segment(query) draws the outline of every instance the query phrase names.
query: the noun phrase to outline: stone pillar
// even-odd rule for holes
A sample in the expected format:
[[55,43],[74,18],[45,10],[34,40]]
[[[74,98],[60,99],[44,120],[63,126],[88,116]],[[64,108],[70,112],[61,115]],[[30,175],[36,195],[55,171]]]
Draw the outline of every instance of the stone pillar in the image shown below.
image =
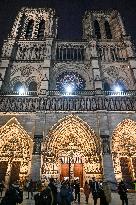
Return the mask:
[[93,75],[94,87],[94,89],[102,89],[102,84],[100,70],[98,59],[98,55],[96,47],[97,47],[96,44],[96,40],[92,40],[94,39],[90,40],[87,47],[86,46],[85,58],[87,63],[88,61],[91,66],[92,71]]
[[34,140],[34,145],[32,159],[31,165],[30,178],[34,181],[40,180],[41,176],[41,148],[42,136],[40,135],[35,135]]
[[98,59],[99,58],[95,57],[90,60],[92,60],[91,64],[92,64],[93,73],[94,83],[94,89],[96,90],[97,89],[101,89],[102,91],[102,84],[100,72],[98,61]]
[[8,165],[5,177],[5,183],[7,189],[10,181],[11,171],[12,166],[12,162],[10,161],[8,164]]
[[105,179],[110,182],[111,188],[112,190],[116,190],[116,181],[114,171],[113,163],[110,149],[110,145],[109,136],[107,135],[101,135],[103,148],[102,153],[103,151],[103,174]]

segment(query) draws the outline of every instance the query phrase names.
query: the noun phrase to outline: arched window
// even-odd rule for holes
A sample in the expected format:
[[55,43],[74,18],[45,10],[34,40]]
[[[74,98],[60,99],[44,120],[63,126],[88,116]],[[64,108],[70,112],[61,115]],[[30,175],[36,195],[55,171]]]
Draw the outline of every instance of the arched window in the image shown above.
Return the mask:
[[27,27],[26,32],[25,38],[28,39],[32,37],[33,28],[34,24],[34,20],[32,18],[28,23]]
[[107,39],[112,39],[112,35],[109,23],[106,19],[104,26],[105,24],[105,28],[106,34]]
[[22,83],[18,81],[19,82],[17,82],[14,84],[13,91],[20,92],[22,89],[22,92],[24,88],[23,87]]
[[30,82],[28,89],[30,91],[37,91],[37,83],[35,81],[31,81],[33,82]]
[[42,40],[44,37],[45,24],[45,20],[43,19],[42,19],[39,24],[39,26],[37,38],[40,40]]
[[118,92],[119,91],[126,91],[127,89],[126,85],[125,84],[122,80],[118,80],[113,86],[112,90],[113,88],[113,90]]
[[99,24],[97,20],[95,20],[94,22],[95,36],[98,38],[96,39],[101,39],[101,35],[100,28]]
[[104,82],[104,91],[110,91],[111,90],[110,86],[108,82]]

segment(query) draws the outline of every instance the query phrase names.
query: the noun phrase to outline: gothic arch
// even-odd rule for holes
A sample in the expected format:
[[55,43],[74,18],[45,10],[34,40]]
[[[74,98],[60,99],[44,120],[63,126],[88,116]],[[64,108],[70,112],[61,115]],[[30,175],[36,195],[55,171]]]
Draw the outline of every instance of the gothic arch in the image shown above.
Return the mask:
[[119,180],[122,178],[126,180],[128,180],[136,178],[136,122],[130,119],[126,119],[119,123],[113,133],[112,138],[112,152],[114,167],[116,179]]
[[50,130],[43,143],[42,154],[43,152],[43,159],[42,174],[46,173],[45,169],[48,167],[47,162],[47,158],[53,157],[54,162],[56,167],[60,165],[58,165],[58,160],[63,156],[64,158],[68,158],[71,154],[72,151],[72,155],[74,162],[75,162],[77,158],[80,158],[82,162],[84,165],[84,176],[85,176],[87,172],[90,177],[96,175],[97,178],[101,178],[102,173],[101,166],[101,145],[100,140],[95,133],[94,130],[89,127],[89,125],[77,116],[73,115],[69,115],[59,120]]
[[[6,175],[5,179],[6,183],[8,183],[13,180],[15,180],[17,176],[14,175],[18,175],[18,179],[21,181],[25,180],[25,179],[30,173],[31,160],[32,154],[33,140],[23,128],[20,124],[15,117],[12,117],[6,124],[0,128],[0,163],[6,162],[5,163],[7,167],[6,169],[5,167],[5,175]],[[14,171],[11,171],[13,167]],[[12,172],[16,171],[15,172],[15,173]]]

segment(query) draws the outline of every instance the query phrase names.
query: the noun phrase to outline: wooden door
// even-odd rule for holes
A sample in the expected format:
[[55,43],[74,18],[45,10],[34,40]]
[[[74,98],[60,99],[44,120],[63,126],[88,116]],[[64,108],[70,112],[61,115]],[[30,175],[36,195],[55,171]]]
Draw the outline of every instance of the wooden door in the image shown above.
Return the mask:
[[20,167],[21,163],[20,161],[16,161],[12,163],[12,166],[10,178],[10,183],[13,183],[19,180]]
[[64,163],[66,164],[61,164],[61,171],[60,180],[63,180],[65,176],[66,177],[69,177],[69,164],[68,164]]
[[83,164],[81,163],[77,163],[75,164],[74,165],[74,177],[79,177],[80,182],[80,186],[83,187]]
[[0,161],[0,181],[5,181],[5,177],[8,165],[8,161]]
[[122,174],[122,178],[127,181],[131,181],[132,179],[132,175],[131,164],[130,159],[129,159],[126,157],[121,157],[120,159],[120,163]]

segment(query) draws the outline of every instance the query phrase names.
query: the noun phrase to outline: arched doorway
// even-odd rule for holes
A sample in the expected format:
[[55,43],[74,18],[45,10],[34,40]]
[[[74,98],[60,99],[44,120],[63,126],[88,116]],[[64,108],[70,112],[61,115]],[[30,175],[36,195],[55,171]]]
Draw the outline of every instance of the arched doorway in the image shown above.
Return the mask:
[[114,131],[113,133],[112,140],[112,155],[113,159],[115,176],[117,180],[118,181],[122,179],[123,179],[129,182],[130,181],[136,179],[136,122],[135,122],[130,119],[126,119],[119,123],[118,125]]
[[89,127],[90,126],[78,117],[74,115],[69,115],[62,119],[50,130],[43,143],[42,155],[43,159],[42,170],[42,177],[51,177],[62,179],[69,178],[73,179],[78,177],[82,186],[85,180],[89,180],[94,176],[99,179],[102,178],[101,158],[101,154],[100,141],[93,130]]
[[0,180],[4,180],[6,184],[11,183],[18,180],[22,182],[24,181],[29,174],[30,170],[32,153],[33,142],[31,138],[23,128],[17,120],[16,118],[12,118],[2,127],[0,129]]

